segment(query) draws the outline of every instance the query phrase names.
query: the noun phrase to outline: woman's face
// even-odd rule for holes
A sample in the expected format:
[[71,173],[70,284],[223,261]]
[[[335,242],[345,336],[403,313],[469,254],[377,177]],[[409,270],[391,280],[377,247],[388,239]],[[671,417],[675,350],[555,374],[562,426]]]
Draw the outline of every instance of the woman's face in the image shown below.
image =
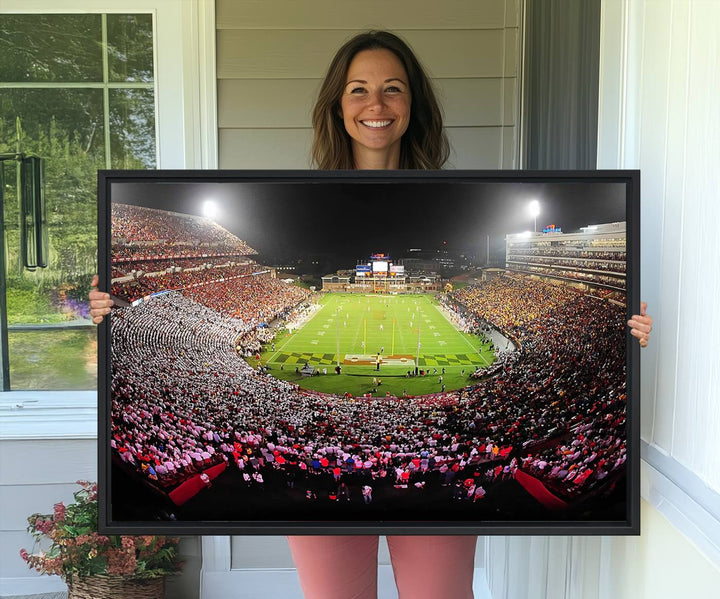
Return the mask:
[[384,162],[384,168],[398,168],[401,139],[407,128],[410,120],[411,96],[408,78],[402,63],[390,50],[381,49],[360,51],[350,63],[340,104],[345,128],[352,139],[353,156],[357,166],[370,159],[373,163]]

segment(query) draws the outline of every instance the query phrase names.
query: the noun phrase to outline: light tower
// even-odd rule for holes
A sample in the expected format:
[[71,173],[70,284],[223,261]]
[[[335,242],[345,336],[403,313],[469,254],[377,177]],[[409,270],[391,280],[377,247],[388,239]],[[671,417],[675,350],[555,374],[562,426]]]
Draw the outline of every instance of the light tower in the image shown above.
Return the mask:
[[532,200],[528,206],[528,211],[534,220],[534,232],[537,232],[537,218],[540,213],[540,203],[536,200]]
[[219,210],[217,205],[214,201],[210,200],[206,200],[203,205],[203,215],[207,218],[211,220],[215,220],[219,214]]

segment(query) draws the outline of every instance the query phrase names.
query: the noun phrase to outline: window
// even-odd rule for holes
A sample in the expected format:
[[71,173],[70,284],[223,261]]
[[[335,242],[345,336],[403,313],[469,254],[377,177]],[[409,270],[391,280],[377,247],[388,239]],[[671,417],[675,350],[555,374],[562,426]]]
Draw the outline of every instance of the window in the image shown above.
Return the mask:
[[[96,170],[102,168],[156,168],[156,137],[153,14],[5,14],[0,20],[0,149],[2,176],[2,220],[4,235],[6,318],[2,318],[3,389],[94,389],[96,385],[96,328],[89,322],[86,299],[91,278],[97,268],[96,209]],[[44,187],[48,249],[48,267],[27,269],[21,251],[21,219],[18,192],[18,156],[38,156],[44,159]]]

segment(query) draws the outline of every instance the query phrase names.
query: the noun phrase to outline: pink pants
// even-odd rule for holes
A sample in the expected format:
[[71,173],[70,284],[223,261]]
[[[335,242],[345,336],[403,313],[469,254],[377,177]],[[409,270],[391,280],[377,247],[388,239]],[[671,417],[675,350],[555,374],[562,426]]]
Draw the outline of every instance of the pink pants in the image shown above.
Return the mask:
[[[378,536],[290,536],[288,540],[300,580],[305,599],[377,599],[377,568]],[[387,539],[396,583],[400,599],[473,599],[472,589],[476,536],[388,536]]]

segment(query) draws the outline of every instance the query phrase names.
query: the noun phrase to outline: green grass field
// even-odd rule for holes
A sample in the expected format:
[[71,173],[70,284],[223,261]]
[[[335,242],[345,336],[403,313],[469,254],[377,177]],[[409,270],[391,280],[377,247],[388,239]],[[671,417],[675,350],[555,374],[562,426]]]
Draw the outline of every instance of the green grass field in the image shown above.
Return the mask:
[[[479,338],[459,331],[444,315],[434,297],[429,295],[372,296],[352,294],[325,294],[320,299],[321,306],[305,324],[291,334],[282,333],[275,339],[275,350],[266,347],[261,357],[262,364],[269,366],[273,376],[297,383],[305,388],[331,393],[349,392],[355,395],[371,392],[374,378],[382,379],[375,396],[383,396],[388,392],[394,395],[416,395],[440,392],[443,384],[450,390],[467,386],[468,376],[475,368],[489,365],[495,359],[492,351]],[[306,363],[320,370],[327,368],[327,375],[304,377],[295,371]],[[407,370],[414,372],[419,340],[420,346],[418,365],[420,370],[429,371],[425,376],[406,377]],[[334,373],[339,354],[342,375]],[[382,361],[378,372],[375,364],[378,353]]]

